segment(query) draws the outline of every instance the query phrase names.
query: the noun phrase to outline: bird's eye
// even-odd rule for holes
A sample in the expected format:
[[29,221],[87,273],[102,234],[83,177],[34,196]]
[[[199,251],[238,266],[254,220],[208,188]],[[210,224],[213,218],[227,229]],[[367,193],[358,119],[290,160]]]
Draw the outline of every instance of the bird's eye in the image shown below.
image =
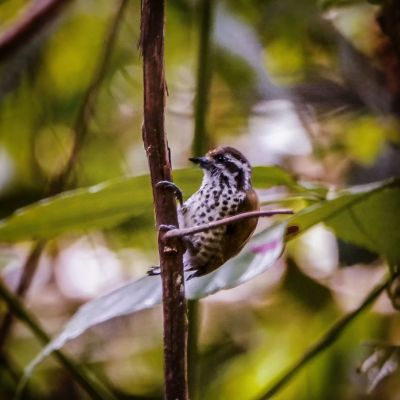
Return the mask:
[[226,157],[222,156],[224,155],[219,155],[217,156],[216,157],[216,161],[220,163],[223,163],[227,161]]

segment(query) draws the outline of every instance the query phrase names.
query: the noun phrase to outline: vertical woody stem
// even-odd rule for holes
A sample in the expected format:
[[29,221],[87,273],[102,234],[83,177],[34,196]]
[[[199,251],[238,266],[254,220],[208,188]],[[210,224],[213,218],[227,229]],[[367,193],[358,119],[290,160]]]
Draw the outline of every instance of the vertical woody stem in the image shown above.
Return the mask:
[[[172,179],[168,144],[164,128],[164,115],[166,86],[164,74],[164,36],[165,4],[164,0],[142,0],[141,36],[140,43],[143,56],[144,90],[144,112],[143,139],[150,170],[157,228],[161,225],[177,225],[177,215],[174,195],[171,191],[155,186],[158,182]],[[165,396],[167,400],[187,400],[186,353],[187,342],[186,335],[186,305],[184,293],[184,282],[182,260],[182,247],[179,239],[175,238],[163,240],[163,232],[159,232],[158,243],[163,289],[164,344]]]
[[212,73],[212,39],[214,15],[214,11],[215,5],[213,0],[201,0],[199,4],[200,25],[199,34],[199,45],[197,63],[196,91],[194,117],[194,136],[192,148],[192,152],[195,157],[200,156],[207,152],[210,147],[210,136],[206,126],[207,120],[206,116],[209,106],[209,102]]
[[[197,157],[202,155],[207,152],[210,147],[210,136],[207,127],[207,113],[209,106],[209,102],[212,72],[212,40],[214,13],[215,5],[213,0],[202,0],[198,2],[199,28],[199,39],[197,65],[196,94],[194,108],[194,137],[192,147],[192,155]],[[188,301],[188,365],[189,395],[192,400],[196,400],[199,396],[200,392],[198,386],[199,377],[198,358],[198,353],[199,321],[201,317],[199,303],[196,299]]]

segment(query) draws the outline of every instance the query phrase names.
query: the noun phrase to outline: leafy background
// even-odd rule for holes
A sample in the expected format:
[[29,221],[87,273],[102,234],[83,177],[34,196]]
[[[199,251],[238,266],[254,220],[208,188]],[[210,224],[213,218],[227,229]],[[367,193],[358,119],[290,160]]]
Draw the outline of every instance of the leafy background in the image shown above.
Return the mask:
[[[257,0],[216,2],[172,0],[167,4],[166,65],[168,88],[166,123],[176,183],[189,195],[198,186],[202,173],[188,165],[187,157],[218,144],[230,144],[242,150],[256,167],[253,180],[266,207],[291,207],[298,213],[288,221],[303,233],[289,240],[283,258],[263,259],[263,273],[241,286],[212,295],[199,302],[197,376],[193,399],[260,399],[270,387],[336,319],[356,308],[388,271],[395,271],[399,258],[399,160],[398,99],[400,75],[395,50],[376,22],[382,7],[365,1]],[[141,278],[157,258],[149,180],[141,136],[142,112],[142,71],[139,51],[140,1],[127,1],[113,48],[106,55],[107,63],[92,112],[83,120],[88,128],[62,193],[51,197],[53,184],[68,163],[80,125],[76,121],[86,90],[96,76],[118,3],[101,0],[77,0],[61,11],[57,20],[0,65],[0,242],[0,270],[3,280],[13,289],[36,238],[48,240],[28,295],[29,308],[51,336],[59,333],[80,305],[123,285],[129,279]],[[276,394],[276,399],[397,399],[400,392],[397,367],[400,320],[388,297],[384,294],[369,312],[360,313],[337,340]],[[118,398],[162,398],[161,308],[155,307],[95,326],[65,347],[70,355],[96,373]],[[9,399],[14,395],[23,370],[42,348],[25,324],[16,323],[3,349],[0,364],[0,398]],[[25,396],[29,399],[87,398],[85,393],[62,366],[49,357],[32,373]],[[0,18],[4,32],[22,15],[29,1],[0,1]],[[260,220],[257,240],[266,240],[279,223],[270,229],[271,221]],[[248,264],[250,250],[230,262],[234,269]],[[208,32],[210,45],[199,48],[200,37]],[[207,6],[211,9],[209,30],[202,16]],[[200,108],[199,92],[208,96],[208,106]],[[373,341],[377,353],[361,343]],[[151,302],[153,285],[144,296]],[[230,285],[222,271],[222,287]],[[104,308],[94,307],[96,315],[104,314]],[[201,71],[208,73],[208,79],[200,80]],[[5,314],[8,306],[1,304],[0,312]],[[193,290],[201,293],[201,282]],[[126,308],[126,297],[119,298]]]

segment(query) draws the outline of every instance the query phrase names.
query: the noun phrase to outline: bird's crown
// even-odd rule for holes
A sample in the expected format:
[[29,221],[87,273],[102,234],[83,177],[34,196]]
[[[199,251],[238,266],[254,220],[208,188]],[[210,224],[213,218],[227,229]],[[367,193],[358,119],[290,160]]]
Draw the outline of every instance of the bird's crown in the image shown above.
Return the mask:
[[204,157],[191,158],[190,160],[200,166],[203,170],[205,175],[205,179],[218,179],[225,180],[227,184],[233,184],[240,190],[242,189],[247,190],[251,185],[251,168],[250,164],[244,155],[234,147],[224,146],[209,151]]

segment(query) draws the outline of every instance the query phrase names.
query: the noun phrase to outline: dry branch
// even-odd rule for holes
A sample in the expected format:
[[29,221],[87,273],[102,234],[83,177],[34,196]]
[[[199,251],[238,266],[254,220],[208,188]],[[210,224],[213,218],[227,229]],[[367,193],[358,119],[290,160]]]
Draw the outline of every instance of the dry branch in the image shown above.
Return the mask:
[[186,228],[173,229],[165,233],[163,237],[164,240],[170,238],[182,237],[216,228],[220,226],[226,225],[250,218],[268,217],[276,215],[287,215],[293,214],[293,211],[288,209],[276,209],[278,210],[258,211],[247,212],[232,216],[208,223],[192,227]]
[[32,5],[30,4],[25,14],[9,29],[0,35],[0,62],[8,58],[13,55],[23,47],[30,43],[32,39],[49,26],[59,14],[64,6],[72,2],[72,0],[46,0]]
[[[165,2],[157,0],[144,0],[142,6],[140,45],[143,57],[144,106],[143,140],[147,155],[150,171],[157,226],[164,225],[177,225],[177,214],[174,194],[170,191],[156,186],[159,181],[171,181],[171,167],[168,144],[164,128],[164,114],[166,90],[166,85],[164,75],[164,34]],[[164,344],[165,398],[169,400],[187,400],[187,386],[186,353],[187,344],[186,307],[182,259],[182,245],[179,239],[172,238],[165,242],[159,233],[158,243],[163,292]]]

